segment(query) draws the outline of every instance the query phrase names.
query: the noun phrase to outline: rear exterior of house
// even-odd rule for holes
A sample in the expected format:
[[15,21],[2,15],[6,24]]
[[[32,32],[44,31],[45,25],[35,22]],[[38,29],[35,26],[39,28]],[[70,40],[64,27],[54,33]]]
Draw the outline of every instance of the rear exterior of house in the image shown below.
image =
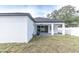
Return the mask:
[[[39,35],[53,35],[61,33],[63,35],[65,35],[65,26],[64,21],[60,20],[56,20],[40,17],[38,17],[34,19],[29,13],[0,13],[0,43],[15,43],[13,42],[21,43],[25,43],[23,42],[27,43],[32,39],[33,35],[37,35],[39,32]],[[58,28],[59,26],[60,27],[63,29],[59,31]]]

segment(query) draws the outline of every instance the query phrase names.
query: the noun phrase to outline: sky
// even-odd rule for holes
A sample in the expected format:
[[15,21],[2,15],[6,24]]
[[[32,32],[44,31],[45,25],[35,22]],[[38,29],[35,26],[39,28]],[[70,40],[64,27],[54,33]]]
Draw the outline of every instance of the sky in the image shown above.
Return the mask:
[[46,17],[47,14],[52,12],[53,10],[57,9],[57,6],[55,5],[0,5],[0,13],[11,12],[24,12],[29,13],[34,17]]
[[[55,10],[59,9],[64,6],[66,5],[0,5],[0,13],[11,12],[22,12],[29,13],[33,16],[32,17],[36,18],[34,17],[46,17],[47,14],[50,13]],[[71,5],[76,7],[76,9],[79,9],[79,6],[73,5]]]
[[0,3],[0,13],[3,12],[25,12],[29,13],[34,17],[46,17],[47,14],[52,12],[53,10],[61,8],[63,6],[70,5],[75,6],[78,11],[79,9],[79,0],[1,0]]

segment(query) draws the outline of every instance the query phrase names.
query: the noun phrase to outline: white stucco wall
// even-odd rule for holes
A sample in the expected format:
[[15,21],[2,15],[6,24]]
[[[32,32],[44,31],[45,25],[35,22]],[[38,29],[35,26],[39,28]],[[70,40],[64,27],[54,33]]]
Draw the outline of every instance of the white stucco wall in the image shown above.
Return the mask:
[[35,26],[34,28],[35,24],[32,20],[29,19],[31,18],[27,18],[28,22],[27,20],[27,35],[28,43],[30,41],[35,33],[35,28],[34,30]]
[[0,16],[0,43],[6,43],[10,42],[8,43],[15,42],[28,42],[27,38],[28,40],[27,35],[27,16]]
[[35,22],[31,21],[33,23],[30,23],[34,25],[32,25],[33,31],[33,35],[36,35],[37,33],[37,24]]

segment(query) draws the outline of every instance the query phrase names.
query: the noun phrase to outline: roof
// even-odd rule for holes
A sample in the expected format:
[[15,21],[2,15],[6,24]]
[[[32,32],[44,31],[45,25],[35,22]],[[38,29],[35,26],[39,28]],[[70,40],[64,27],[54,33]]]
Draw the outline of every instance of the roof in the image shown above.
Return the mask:
[[34,19],[36,23],[45,23],[43,22],[48,23],[53,23],[60,22],[64,22],[64,20],[55,19],[51,19],[42,17],[38,17]]
[[31,13],[19,13],[15,12],[17,13],[0,13],[0,16],[27,16],[33,20],[34,22],[34,18],[29,14]]
[[62,20],[56,19],[52,19],[41,17],[33,18],[30,13],[20,13],[14,12],[16,13],[0,13],[0,16],[27,16],[33,21],[37,23],[47,23],[60,22],[65,22]]

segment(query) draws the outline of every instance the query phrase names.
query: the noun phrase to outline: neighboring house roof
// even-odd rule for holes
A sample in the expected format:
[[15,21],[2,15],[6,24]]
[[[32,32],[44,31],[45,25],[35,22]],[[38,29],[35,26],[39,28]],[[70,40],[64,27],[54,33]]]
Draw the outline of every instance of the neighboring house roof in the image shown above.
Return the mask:
[[31,13],[19,13],[15,12],[17,13],[0,13],[0,16],[27,16],[33,20],[34,22],[34,18],[29,14]]
[[38,17],[34,19],[36,23],[45,23],[43,22],[48,23],[53,23],[60,22],[64,22],[64,20],[55,19],[51,19],[42,17]]

